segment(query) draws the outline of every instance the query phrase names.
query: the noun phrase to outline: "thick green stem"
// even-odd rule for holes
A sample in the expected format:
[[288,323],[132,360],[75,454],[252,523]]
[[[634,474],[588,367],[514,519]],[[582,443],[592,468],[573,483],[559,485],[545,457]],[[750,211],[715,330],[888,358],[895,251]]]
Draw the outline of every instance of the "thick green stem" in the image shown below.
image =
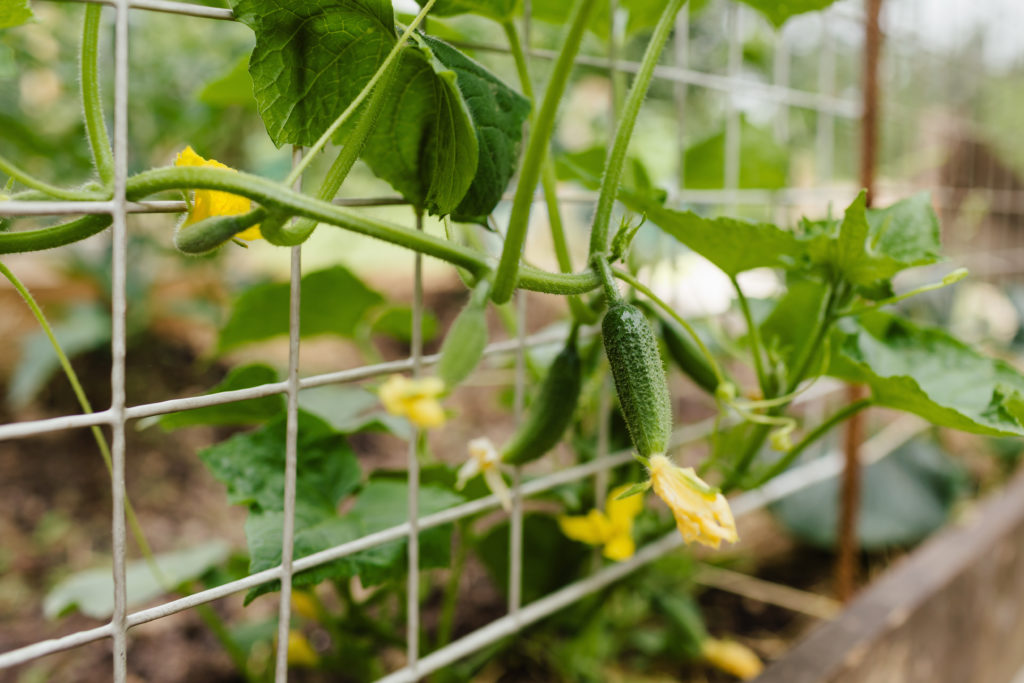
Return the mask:
[[649,42],[639,69],[622,111],[613,143],[606,160],[591,233],[590,254],[602,253],[608,250],[608,235],[612,210],[617,196],[627,152],[637,119],[651,82],[657,63],[674,26],[675,18],[686,0],[668,0]]
[[[541,181],[557,263],[561,272],[572,273],[573,269],[557,196],[557,181],[554,164],[548,149],[542,168]],[[533,102],[534,97],[527,59],[514,21],[508,20],[502,23],[515,63],[523,94]],[[596,321],[597,315],[577,296],[569,296],[568,301],[574,319],[583,324],[590,324]]]
[[759,327],[753,319],[748,301],[735,276],[730,276],[730,280],[737,295],[738,300],[748,331],[751,349],[751,354],[762,395],[766,398],[770,398],[774,393],[774,387],[770,385],[768,376],[765,370],[763,359],[763,345]]
[[104,120],[98,64],[99,56],[98,40],[102,9],[101,4],[88,4],[84,16],[80,64],[81,92],[86,131],[96,169],[103,184],[112,187],[114,180],[114,160]]
[[492,298],[498,304],[508,302],[516,285],[522,250],[526,236],[534,193],[540,178],[554,126],[558,108],[564,92],[590,16],[599,0],[576,0],[571,15],[569,30],[562,42],[562,49],[554,66],[541,106],[533,123],[514,198],[504,245],[494,282]]
[[49,197],[71,201],[83,201],[104,200],[110,196],[92,191],[67,189],[58,187],[36,178],[0,155],[0,171],[26,186],[43,193]]
[[18,253],[51,249],[83,240],[104,230],[113,222],[109,215],[87,215],[53,227],[21,232],[6,232],[0,235],[0,254]]
[[591,259],[591,267],[598,276],[601,282],[605,295],[608,307],[610,307],[622,301],[622,295],[618,288],[610,265],[604,254],[595,254]]
[[806,449],[834,427],[864,409],[870,407],[874,402],[870,399],[861,399],[847,405],[814,428],[798,443],[751,484],[749,488],[757,488],[786,470]]
[[641,293],[658,306],[684,328],[693,340],[713,371],[718,385],[722,385],[725,381],[724,376],[717,361],[693,327],[666,302],[659,297],[648,287],[630,273],[620,269],[613,269],[614,275],[628,284]]
[[[386,101],[398,62],[396,61],[389,66],[376,87],[356,127],[346,139],[338,155],[328,171],[316,196],[325,201],[332,201],[338,192],[358,157],[383,108]],[[305,241],[316,227],[317,221],[307,218],[302,218],[290,226],[283,227],[274,243],[283,246],[294,246]]]
[[[26,287],[7,266],[0,261],[0,272],[14,287],[31,311],[50,342],[57,356],[62,369],[84,414],[92,414],[93,410],[76,373],[67,356],[63,350],[41,308]],[[168,584],[165,576],[156,563],[151,547],[146,538],[130,501],[126,498],[126,515],[134,537],[152,573],[167,591],[175,588]],[[108,472],[112,472],[112,458],[105,436],[100,427],[95,425],[90,428]]]
[[377,70],[353,101],[346,108],[313,145],[309,148],[300,163],[295,166],[283,184],[288,187],[292,187],[314,158],[333,137],[337,131],[358,108],[375,87],[384,74],[397,59],[407,40],[424,19],[436,0],[427,0],[423,5],[421,10],[399,38]]

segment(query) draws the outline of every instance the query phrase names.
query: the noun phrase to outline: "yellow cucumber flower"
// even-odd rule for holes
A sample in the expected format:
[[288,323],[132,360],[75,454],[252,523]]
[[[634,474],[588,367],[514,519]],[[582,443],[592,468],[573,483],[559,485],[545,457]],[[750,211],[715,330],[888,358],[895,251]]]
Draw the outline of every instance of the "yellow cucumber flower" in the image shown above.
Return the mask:
[[679,530],[686,542],[697,542],[716,549],[723,540],[731,543],[738,540],[735,524],[728,502],[722,494],[699,478],[692,468],[682,468],[675,465],[665,455],[653,455],[649,460],[650,481],[657,495],[662,498],[672,511]]
[[602,545],[604,557],[616,561],[621,561],[632,557],[635,552],[635,543],[632,536],[633,520],[643,509],[643,496],[634,495],[620,500],[619,496],[630,489],[631,485],[625,485],[616,488],[609,493],[604,512],[593,508],[586,516],[561,516],[558,521],[562,531],[568,538],[592,545]]
[[431,377],[412,379],[397,374],[392,376],[378,389],[378,395],[386,410],[392,414],[406,417],[415,425],[422,428],[438,427],[444,424],[446,416],[438,397],[444,393],[444,384],[439,378]]
[[[213,216],[227,216],[245,213],[251,209],[251,201],[247,198],[226,192],[210,190],[198,189],[193,192],[192,206],[183,225],[189,225]],[[205,159],[196,153],[189,145],[177,155],[174,165],[180,167],[208,167],[234,170],[222,163],[211,159]],[[247,240],[261,239],[262,235],[257,224],[239,233],[235,236]]]
[[743,680],[750,680],[758,676],[763,671],[763,664],[759,658],[750,648],[736,641],[708,638],[702,642],[702,657],[712,666]]
[[503,508],[507,511],[511,511],[512,504],[511,493],[500,471],[500,456],[490,440],[485,438],[478,438],[469,442],[468,449],[470,456],[457,472],[456,490],[462,490],[468,481],[478,475],[482,474],[488,487],[499,500]]
[[315,600],[309,592],[293,590],[291,597],[291,606],[292,612],[300,615],[310,620],[315,621],[319,620],[319,614],[317,609]]
[[288,635],[287,650],[287,661],[289,665],[304,668],[315,668],[319,663],[319,656],[306,637],[300,631],[294,630],[290,630]]

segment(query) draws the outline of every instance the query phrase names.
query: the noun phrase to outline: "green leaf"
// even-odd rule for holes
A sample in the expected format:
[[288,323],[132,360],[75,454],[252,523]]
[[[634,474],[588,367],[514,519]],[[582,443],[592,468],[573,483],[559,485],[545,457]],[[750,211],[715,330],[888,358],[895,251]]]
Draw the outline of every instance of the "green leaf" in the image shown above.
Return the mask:
[[[283,509],[286,416],[282,415],[257,431],[240,434],[200,451],[200,458],[218,480],[226,485],[230,502],[270,511]],[[307,508],[333,512],[341,499],[355,489],[360,480],[360,469],[356,458],[344,437],[322,419],[300,410],[298,421],[298,438],[297,445],[298,471],[296,483],[297,498]]]
[[0,0],[0,29],[15,27],[26,23],[34,18],[28,0]]
[[814,11],[821,10],[833,4],[837,0],[738,0],[759,11],[777,28],[782,26],[789,18],[798,14]]
[[[524,562],[522,570],[522,597],[524,603],[529,603],[566,585],[578,577],[591,552],[584,544],[568,543],[555,518],[544,514],[526,514],[523,520],[523,556],[528,559]],[[509,575],[509,523],[504,521],[491,528],[479,541],[476,547],[477,556],[487,569],[495,583],[503,591],[507,592]]]
[[[626,38],[652,29],[657,23],[665,6],[664,0],[620,0],[617,4],[618,9],[626,14]],[[573,2],[566,0],[558,2],[537,2],[532,5],[532,18],[563,26],[568,21]],[[599,1],[597,7],[593,10],[588,29],[603,40],[608,40],[610,26],[608,4]]]
[[[113,588],[112,571],[110,567],[103,567],[78,572],[62,580],[46,595],[43,605],[44,614],[51,620],[76,609],[87,616],[97,619],[108,619],[113,613]],[[200,576],[212,567],[225,561],[230,553],[226,542],[217,540],[183,550],[155,555],[154,559],[170,590]],[[168,590],[154,574],[146,560],[138,560],[127,563],[126,569],[127,607],[139,606],[163,594]]]
[[[789,151],[777,142],[772,133],[748,123],[745,117],[740,118],[740,155],[739,188],[778,189],[786,186],[788,180],[789,162]],[[724,187],[725,175],[725,127],[720,131],[688,147],[684,156],[685,182],[689,189],[720,189]]]
[[[824,283],[816,279],[799,277],[791,274],[787,281],[787,291],[775,304],[771,312],[761,325],[761,336],[765,347],[784,363],[786,367],[792,369],[796,354],[808,343],[818,319],[819,312],[823,311],[828,292]],[[810,368],[816,370],[818,365],[812,361]]]
[[249,64],[257,106],[271,138],[278,147],[286,143],[311,146],[358,94],[373,75],[397,40],[391,1],[385,0],[232,0],[231,5],[237,19],[249,26],[257,36]]
[[454,220],[484,224],[498,202],[517,169],[523,126],[530,112],[530,102],[477,63],[443,41],[424,35],[423,38],[438,60],[456,74],[458,87],[469,110],[477,140],[478,158],[472,184],[452,214]]
[[215,107],[224,107],[237,106],[250,107],[255,106],[253,91],[253,83],[249,73],[249,55],[244,55],[233,64],[230,70],[206,82],[196,95],[197,99],[202,103]]
[[[351,338],[368,310],[384,301],[383,296],[368,287],[349,271],[341,266],[333,267],[304,275],[301,284],[301,336],[306,337],[327,333]],[[290,289],[288,283],[266,283],[249,288],[235,302],[230,318],[220,334],[218,349],[221,353],[241,345],[263,340],[288,333]]]
[[[188,410],[162,415],[156,420],[163,430],[168,431],[195,425],[243,425],[264,423],[284,412],[285,402],[283,395],[275,394],[267,396]],[[265,364],[252,364],[233,368],[226,377],[207,394],[213,394],[278,382],[277,372]]]
[[844,218],[838,225],[833,221],[803,222],[802,228],[809,242],[808,251],[811,263],[818,266],[858,287],[862,294],[871,298],[886,295],[892,288],[888,282],[895,274],[909,267],[932,264],[940,260],[940,242],[939,225],[927,193],[921,193],[884,209],[874,210],[865,208],[866,195],[863,191],[845,211]]
[[[511,18],[517,13],[521,0],[438,0],[431,10],[431,16],[449,16],[470,13],[490,18],[500,22]],[[421,1],[420,5],[426,4]]]
[[[49,339],[43,331],[39,330],[21,339],[19,359],[13,370],[7,389],[7,403],[14,409],[23,409],[61,368],[59,359]],[[109,313],[104,307],[94,304],[79,304],[71,308],[66,318],[52,325],[52,330],[67,358],[73,358],[82,353],[108,345],[110,341],[111,325]]]
[[299,407],[324,419],[337,431],[347,434],[370,432],[385,432],[406,440],[413,438],[414,430],[407,420],[380,410],[380,402],[377,395],[361,387],[352,385],[327,385],[302,390],[299,395]]
[[[952,507],[965,488],[965,477],[962,469],[931,440],[916,439],[902,446],[886,458],[864,469],[857,529],[860,547],[869,551],[915,544],[942,526],[949,517]],[[790,495],[770,508],[772,512],[793,534],[806,543],[825,549],[835,548],[838,513],[839,483],[838,478],[831,478]]]
[[[386,308],[373,322],[371,332],[375,334],[383,334],[403,343],[410,343],[412,335],[412,309],[407,306],[396,305]],[[421,333],[424,342],[430,342],[437,336],[439,324],[436,316],[430,311],[423,311],[421,322]]]
[[[407,521],[407,485],[405,481],[385,479],[370,481],[359,495],[353,508],[342,517],[334,511],[305,505],[301,498],[296,513],[294,557],[300,558]],[[362,551],[296,575],[294,586],[310,586],[326,579],[347,578],[358,575],[364,585],[373,585],[402,574],[405,570],[405,540],[399,540]],[[280,565],[283,515],[280,511],[252,513],[245,526],[251,555],[250,574]],[[446,567],[450,560],[451,526],[426,530],[420,534],[421,568]],[[435,485],[425,485],[420,488],[420,515],[430,514],[463,502],[462,497]],[[279,589],[279,581],[254,588],[246,597],[247,603],[259,595]]]
[[457,84],[458,75],[434,55],[424,36],[415,34],[410,47],[403,50],[391,87],[393,91],[384,104],[376,125],[366,141],[361,155],[376,175],[387,181],[411,203],[437,215],[446,215],[455,210],[465,196],[476,174],[480,149],[470,112]]
[[710,261],[727,274],[733,276],[744,271],[762,267],[781,268],[796,268],[801,262],[806,247],[795,234],[768,223],[756,223],[728,217],[707,218],[690,211],[677,211],[647,202],[639,202],[625,195],[622,201],[629,207],[645,213],[649,221],[657,225],[680,242]]
[[834,334],[829,374],[848,381],[868,384],[874,399],[880,405],[917,414],[937,425],[993,436],[1024,435],[1024,376],[1007,363],[987,357],[940,329],[920,326],[886,313],[875,312],[861,316],[858,321],[844,320]]

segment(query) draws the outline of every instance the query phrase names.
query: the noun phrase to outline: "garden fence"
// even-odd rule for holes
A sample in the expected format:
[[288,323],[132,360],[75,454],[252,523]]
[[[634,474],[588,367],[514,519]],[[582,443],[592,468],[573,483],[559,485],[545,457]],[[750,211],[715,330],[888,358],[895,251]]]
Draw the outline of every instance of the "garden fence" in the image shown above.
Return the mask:
[[[292,574],[395,540],[408,540],[407,663],[380,681],[414,681],[511,634],[624,577],[683,544],[676,532],[640,549],[633,558],[595,570],[590,576],[527,604],[522,603],[523,499],[565,483],[593,477],[601,501],[610,470],[632,461],[629,452],[608,453],[606,438],[596,460],[537,478],[514,481],[509,556],[508,614],[422,657],[419,641],[419,532],[500,506],[493,494],[426,516],[411,515],[407,522],[306,557],[293,558],[291,544],[294,522],[298,394],[312,387],[363,380],[395,372],[419,373],[438,359],[423,353],[418,321],[424,310],[420,255],[412,257],[414,335],[408,359],[299,377],[299,307],[302,246],[292,248],[289,372],[286,380],[246,389],[130,406],[125,397],[126,223],[129,213],[182,212],[185,204],[173,201],[129,202],[124,198],[128,155],[129,37],[132,12],[162,12],[232,22],[231,10],[164,0],[104,0],[114,15],[113,67],[114,71],[113,141],[116,175],[113,200],[92,202],[0,202],[0,215],[108,214],[112,216],[112,399],[109,408],[97,412],[0,425],[0,439],[7,440],[96,425],[109,428],[112,435],[113,562],[114,614],[108,624],[0,653],[0,670],[109,637],[112,641],[114,681],[124,683],[131,628],[280,579],[279,642],[287,642]],[[126,555],[125,502],[126,424],[141,418],[276,394],[287,396],[285,523],[281,566],[132,613],[126,607],[125,578]],[[822,213],[833,204],[843,207],[855,191],[857,130],[861,106],[858,68],[840,74],[840,57],[858,54],[864,29],[863,9],[856,2],[843,2],[774,34],[771,83],[748,76],[743,67],[744,26],[764,20],[740,4],[716,2],[716,18],[725,17],[726,60],[714,69],[698,69],[691,60],[687,12],[680,14],[673,46],[654,76],[672,85],[680,128],[677,157],[684,158],[687,94],[696,88],[717,91],[723,96],[725,125],[724,181],[721,189],[687,189],[684,167],[668,202],[763,210],[766,216],[790,223],[801,213]],[[971,93],[943,91],[952,82],[968,82],[952,55],[924,44],[916,30],[928,2],[889,0],[883,16],[883,148],[891,159],[905,158],[893,146],[914,150],[926,103],[954,108],[970,101]],[[779,143],[788,143],[792,110],[810,113],[816,130],[813,181],[770,190],[741,187],[741,113],[745,102],[774,109],[774,132]],[[923,188],[932,190],[948,231],[954,231],[964,192],[983,192],[989,210],[1019,219],[1024,210],[1020,187],[992,185],[1001,175],[972,164],[956,177],[938,177],[895,165],[882,169],[878,190],[884,197]],[[836,475],[842,468],[842,454],[833,453],[793,469],[760,489],[736,496],[731,503],[738,518],[811,484]],[[1013,233],[1008,230],[997,243],[976,242],[963,259],[976,275],[1004,276],[1016,272]],[[903,417],[893,421],[863,444],[864,461],[878,460],[928,426],[917,418]],[[488,355],[516,355],[516,403],[521,409],[524,381],[523,350],[562,342],[556,334],[527,334],[521,323],[519,337],[490,344]],[[813,54],[819,65],[815,88],[791,84],[792,51]],[[635,72],[639,63],[617,58],[614,32],[608,55],[581,55],[577,63],[606,71]],[[418,466],[414,445],[408,455],[409,511],[418,510]],[[983,138],[977,122],[948,115],[955,134],[976,143]],[[711,423],[698,423],[677,430],[674,446],[682,447],[707,435]],[[839,387],[824,380],[799,398],[811,404]],[[280,648],[276,681],[288,679],[284,649]],[[532,60],[552,60],[552,52],[529,50]],[[482,51],[505,52],[498,45],[462,45]],[[392,200],[340,200],[348,204],[396,203]],[[573,190],[571,199],[588,202],[592,195]],[[920,73],[932,74],[927,82],[906,82]],[[518,298],[520,321],[525,321],[525,297]],[[932,66],[918,71],[921,61]]]

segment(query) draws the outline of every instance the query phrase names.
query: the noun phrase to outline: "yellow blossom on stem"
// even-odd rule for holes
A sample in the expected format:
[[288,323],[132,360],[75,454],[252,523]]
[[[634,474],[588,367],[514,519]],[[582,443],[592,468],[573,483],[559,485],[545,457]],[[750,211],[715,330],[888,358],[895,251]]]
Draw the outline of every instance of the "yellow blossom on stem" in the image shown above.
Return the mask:
[[507,511],[511,511],[512,504],[511,493],[500,471],[500,456],[490,440],[485,438],[478,438],[469,442],[468,449],[470,457],[460,468],[457,474],[456,489],[460,490],[475,476],[482,474],[488,487],[499,500],[503,508]]
[[[183,225],[189,225],[213,216],[229,216],[249,212],[252,204],[248,198],[226,192],[212,190],[198,189],[193,192],[192,205]],[[180,167],[207,167],[234,170],[219,161],[202,158],[189,145],[178,154],[174,165]],[[258,239],[262,237],[258,224],[235,235],[244,240]]]
[[708,638],[702,642],[702,657],[714,667],[738,677],[743,680],[750,680],[758,676],[763,671],[763,664],[759,658],[750,648],[736,641]]
[[312,668],[317,666],[319,662],[319,656],[306,637],[300,631],[294,630],[290,630],[288,635],[287,652],[287,658],[288,664],[297,667]]
[[446,420],[445,412],[438,398],[444,393],[444,384],[439,378],[431,377],[412,379],[397,374],[392,376],[378,389],[378,395],[386,410],[390,413],[406,417],[415,425],[422,428],[431,428],[441,426]]
[[723,541],[732,543],[738,540],[735,524],[728,502],[722,494],[699,478],[692,468],[680,468],[665,456],[659,454],[651,457],[648,465],[651,483],[657,495],[662,498],[672,511],[679,530],[686,542],[696,542],[715,548]]
[[633,520],[643,509],[643,496],[634,495],[620,500],[619,496],[629,490],[632,486],[624,485],[614,489],[609,493],[604,511],[593,509],[584,516],[563,516],[558,519],[562,532],[569,538],[592,545],[603,545],[603,556],[614,561],[621,561],[632,557],[635,552],[635,543],[632,536]]

